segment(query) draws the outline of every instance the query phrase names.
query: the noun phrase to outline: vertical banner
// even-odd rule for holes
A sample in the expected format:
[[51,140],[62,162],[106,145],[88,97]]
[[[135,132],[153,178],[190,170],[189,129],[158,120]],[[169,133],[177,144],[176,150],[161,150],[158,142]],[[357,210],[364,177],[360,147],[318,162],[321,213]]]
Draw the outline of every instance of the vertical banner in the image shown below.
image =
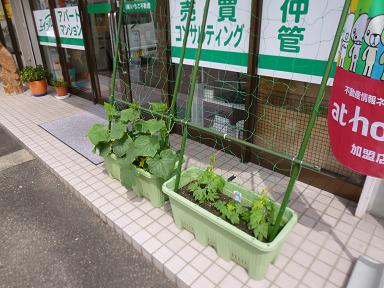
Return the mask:
[[59,34],[61,46],[64,48],[68,48],[81,50],[85,50],[84,44],[83,35],[78,6],[71,6],[73,7],[56,8],[55,13]]
[[[258,74],[272,77],[320,84],[322,79],[338,24],[345,0],[263,0],[260,42],[260,52],[258,64]],[[335,62],[332,72],[332,78],[333,78],[337,59]],[[331,85],[333,79],[327,83]]]
[[[251,14],[252,0],[216,0],[210,2],[208,17],[200,63],[200,67],[205,67],[245,73],[247,71]],[[188,12],[191,2],[190,0],[169,0],[170,6],[171,42],[172,47],[171,51],[173,63],[179,63]],[[193,65],[197,49],[201,23],[204,10],[205,1],[197,0],[193,12],[187,46],[186,55],[184,63],[188,65]]]
[[42,10],[37,10],[33,11],[34,18],[39,41],[40,45],[51,46],[56,46],[56,39],[52,22],[52,20],[49,9],[46,9]]
[[383,0],[355,0],[351,6],[350,13],[343,30],[339,54],[339,60],[331,95],[328,119],[328,125],[332,149],[335,156],[342,164],[353,170],[366,175],[380,178],[384,178],[384,56],[384,7]]

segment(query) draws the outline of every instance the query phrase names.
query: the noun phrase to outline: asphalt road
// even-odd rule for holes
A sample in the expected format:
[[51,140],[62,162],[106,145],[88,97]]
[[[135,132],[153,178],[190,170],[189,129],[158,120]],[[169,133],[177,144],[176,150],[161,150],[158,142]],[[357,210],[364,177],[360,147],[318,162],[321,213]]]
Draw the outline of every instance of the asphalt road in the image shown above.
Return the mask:
[[[40,160],[35,159],[4,170],[0,172],[0,287],[34,287],[38,288],[49,287],[61,288],[100,287],[112,288],[117,287],[175,287],[171,283],[138,253],[131,245],[120,238],[118,234],[114,232],[69,190],[65,188],[60,180],[46,168]],[[5,155],[23,148],[18,142],[6,133],[0,125],[0,158]]]

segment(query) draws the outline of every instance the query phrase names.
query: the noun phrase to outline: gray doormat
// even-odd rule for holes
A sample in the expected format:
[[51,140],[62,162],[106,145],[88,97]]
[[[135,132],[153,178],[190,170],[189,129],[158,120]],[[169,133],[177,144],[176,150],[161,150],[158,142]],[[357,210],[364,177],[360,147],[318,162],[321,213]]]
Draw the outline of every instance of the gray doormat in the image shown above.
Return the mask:
[[107,124],[107,120],[103,118],[87,112],[83,112],[67,117],[58,119],[54,121],[45,123],[40,125],[39,126],[51,134],[83,156],[96,165],[100,164],[104,161],[103,158],[97,155],[92,152],[93,146],[89,141],[86,135],[91,126],[96,123]]

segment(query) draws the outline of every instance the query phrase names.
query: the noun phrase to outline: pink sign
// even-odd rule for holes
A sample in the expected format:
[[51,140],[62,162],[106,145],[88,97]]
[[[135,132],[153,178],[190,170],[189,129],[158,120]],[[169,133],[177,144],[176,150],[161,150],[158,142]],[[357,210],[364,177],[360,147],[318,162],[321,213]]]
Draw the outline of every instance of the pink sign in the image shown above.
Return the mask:
[[334,155],[342,164],[357,172],[371,176],[380,178],[384,178],[384,85],[383,81],[368,78],[343,69],[338,67],[336,73],[330,103],[328,118],[328,122],[331,144]]

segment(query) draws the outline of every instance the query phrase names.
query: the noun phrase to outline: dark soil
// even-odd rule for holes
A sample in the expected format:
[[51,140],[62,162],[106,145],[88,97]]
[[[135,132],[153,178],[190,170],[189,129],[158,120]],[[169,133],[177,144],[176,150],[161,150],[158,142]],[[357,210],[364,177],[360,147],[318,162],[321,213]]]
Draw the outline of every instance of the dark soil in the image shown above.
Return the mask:
[[[213,205],[213,203],[208,202],[200,203],[196,201],[195,200],[191,191],[189,191],[188,186],[192,183],[197,181],[195,180],[186,185],[178,190],[178,194],[179,194],[190,201],[198,205],[209,212],[215,215],[216,216],[221,218],[221,214]],[[248,230],[247,224],[244,220],[240,219],[240,223],[238,224],[233,224],[225,219],[223,219],[227,222],[253,237],[255,237],[254,236],[253,232],[249,229]],[[220,198],[217,200],[223,200],[221,201],[227,202],[234,199],[224,194],[220,194]]]

